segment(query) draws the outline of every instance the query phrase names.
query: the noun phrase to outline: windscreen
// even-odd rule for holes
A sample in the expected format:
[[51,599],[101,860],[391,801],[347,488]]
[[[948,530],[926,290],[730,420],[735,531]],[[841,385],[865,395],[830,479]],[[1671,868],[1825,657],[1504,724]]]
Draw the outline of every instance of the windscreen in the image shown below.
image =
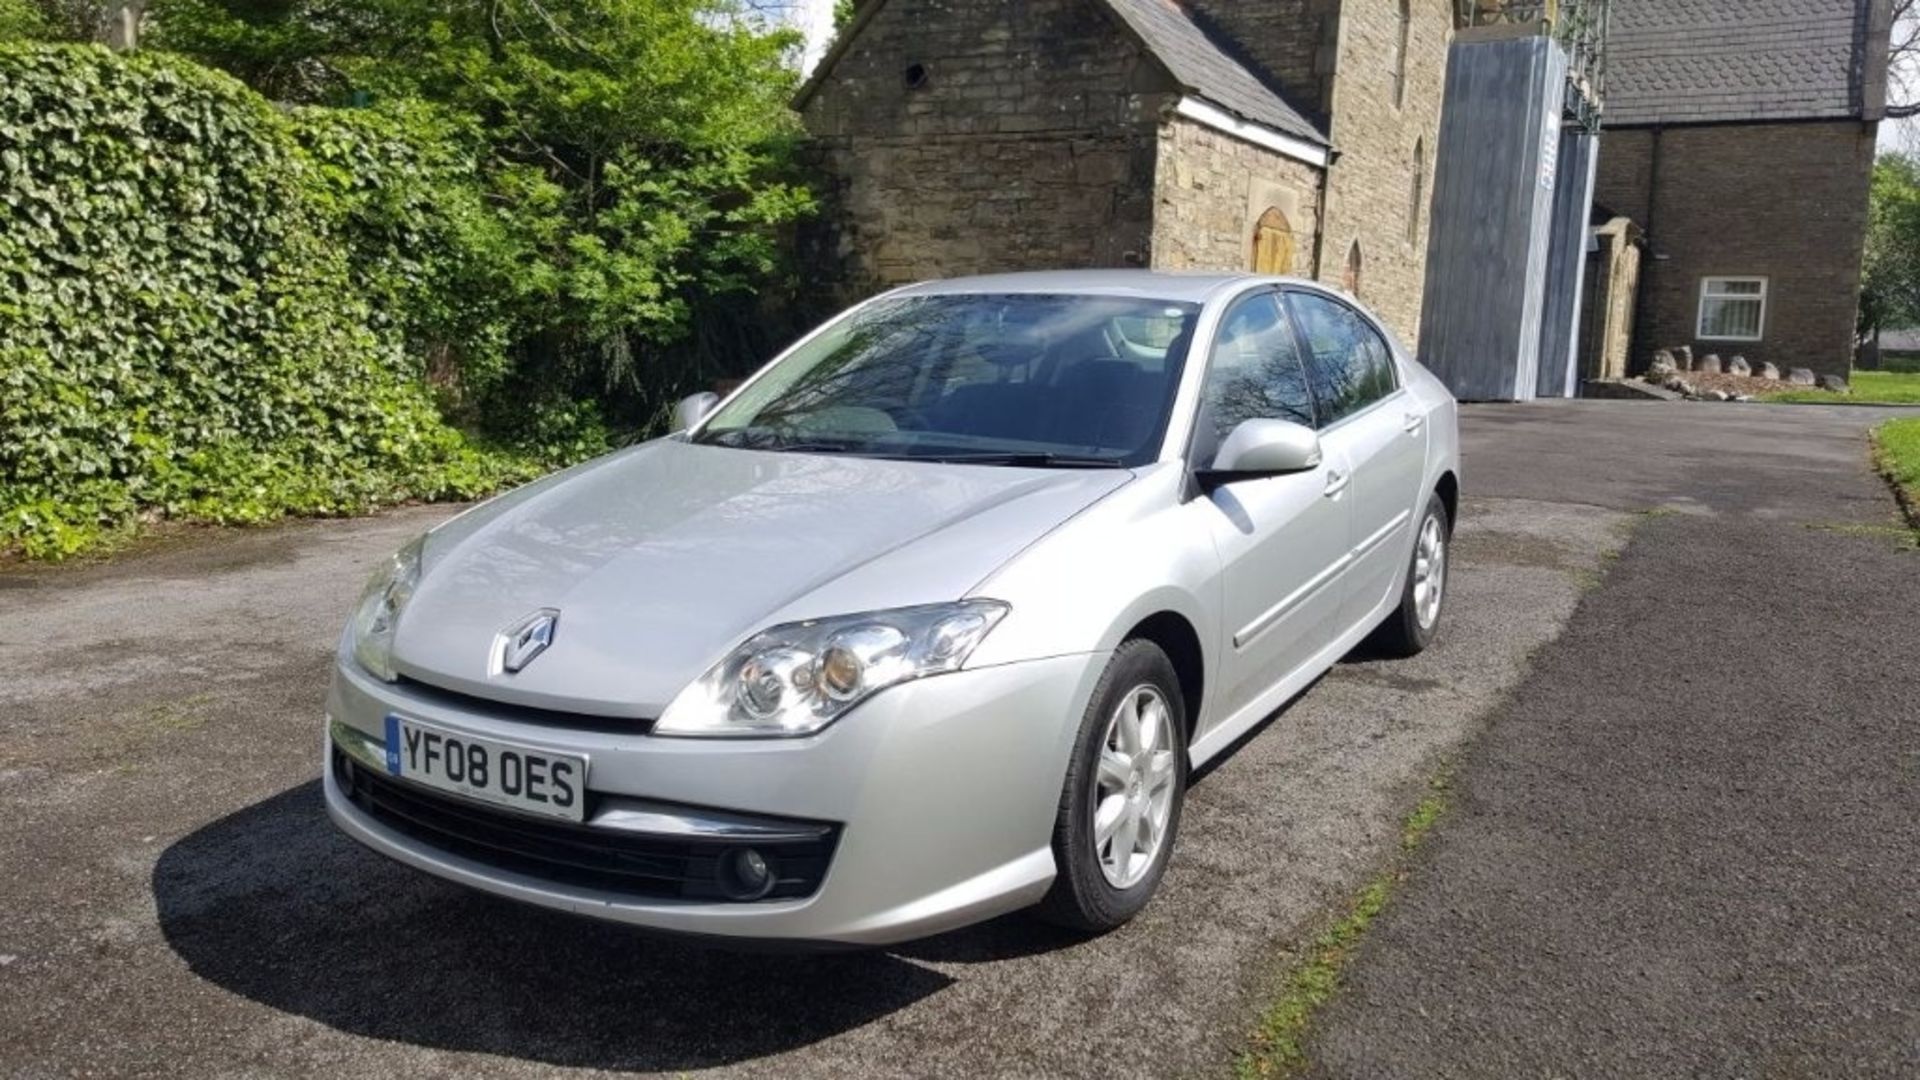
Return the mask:
[[1127,297],[1028,294],[953,294],[886,299],[862,306],[780,361],[713,416],[696,441],[734,447],[1017,465],[1124,466],[1143,464],[1156,458],[1199,306]]

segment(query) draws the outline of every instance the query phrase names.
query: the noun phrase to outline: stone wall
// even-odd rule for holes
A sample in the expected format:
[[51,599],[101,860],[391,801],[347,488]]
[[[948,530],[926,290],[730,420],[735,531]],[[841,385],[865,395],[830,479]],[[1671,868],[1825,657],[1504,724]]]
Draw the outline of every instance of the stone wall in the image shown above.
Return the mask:
[[1319,213],[1320,170],[1177,115],[1163,125],[1155,177],[1155,212],[1151,264],[1154,269],[1250,269],[1254,226],[1268,208],[1280,209],[1294,233],[1294,262],[1289,272],[1310,277]]
[[816,238],[845,294],[863,295],[881,287],[925,278],[1022,269],[1143,266],[1150,260],[1157,125],[1174,92],[1157,66],[1087,0],[885,0],[802,110],[814,161],[831,182],[824,238]]
[[[1399,31],[1399,4],[1393,0],[1346,0],[1341,13],[1330,135],[1339,156],[1329,172],[1319,277],[1327,283],[1343,285],[1351,249],[1357,240],[1361,253],[1360,298],[1378,313],[1409,348],[1418,341],[1425,273],[1428,215],[1452,21],[1451,0],[1411,0],[1405,87],[1400,106],[1393,104],[1393,53]],[[1415,145],[1421,148],[1419,204],[1414,203]]]
[[1626,377],[1630,363],[1633,325],[1642,252],[1637,228],[1625,217],[1617,216],[1592,231],[1598,250],[1587,256],[1581,314],[1580,378],[1591,380],[1616,380]]
[[[1634,369],[1643,371],[1654,349],[1689,343],[1697,354],[1744,355],[1751,361],[1844,374],[1850,369],[1875,135],[1873,124],[1837,122],[1605,131],[1602,138],[1596,200],[1647,229],[1634,348]],[[1761,342],[1702,341],[1695,338],[1701,283],[1704,276],[1762,276],[1769,280]]]

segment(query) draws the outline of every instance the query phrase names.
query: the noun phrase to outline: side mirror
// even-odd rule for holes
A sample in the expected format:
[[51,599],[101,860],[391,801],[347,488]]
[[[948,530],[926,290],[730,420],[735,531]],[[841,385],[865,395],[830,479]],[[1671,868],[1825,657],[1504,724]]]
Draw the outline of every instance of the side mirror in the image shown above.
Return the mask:
[[681,432],[689,430],[715,408],[721,399],[717,394],[710,392],[701,392],[683,398],[675,405],[673,424],[673,432]]
[[1308,471],[1318,467],[1323,459],[1316,431],[1300,424],[1279,419],[1249,419],[1236,426],[1222,442],[1210,467],[1200,471],[1201,481],[1214,485],[1244,479]]

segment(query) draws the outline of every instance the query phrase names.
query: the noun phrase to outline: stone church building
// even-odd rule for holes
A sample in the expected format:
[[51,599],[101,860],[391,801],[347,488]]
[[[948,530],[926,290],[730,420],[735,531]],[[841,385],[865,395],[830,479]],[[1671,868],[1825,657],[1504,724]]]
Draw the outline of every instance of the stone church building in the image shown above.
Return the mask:
[[831,181],[828,249],[839,289],[852,295],[925,278],[1022,269],[1096,267],[1253,270],[1301,275],[1344,286],[1370,304],[1408,342],[1417,341],[1424,281],[1428,205],[1453,9],[1450,0],[867,0],[796,98],[817,161]]

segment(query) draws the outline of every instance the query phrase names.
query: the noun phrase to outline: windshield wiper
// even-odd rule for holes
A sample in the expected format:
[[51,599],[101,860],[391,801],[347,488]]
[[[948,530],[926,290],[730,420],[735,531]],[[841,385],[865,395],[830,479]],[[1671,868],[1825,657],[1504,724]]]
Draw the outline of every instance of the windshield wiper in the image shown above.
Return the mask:
[[948,464],[974,464],[1024,468],[1126,468],[1121,461],[1110,458],[1042,452],[981,452],[934,455],[902,455],[902,460],[923,461]]
[[744,429],[737,429],[714,436],[704,436],[692,440],[695,444],[764,451],[833,454],[861,453],[860,445],[849,441],[805,440],[782,440],[776,435],[756,433],[747,437],[741,434]]
[[753,449],[784,452],[836,454],[850,454],[859,455],[863,453],[858,447],[852,444],[839,442],[819,442],[796,441],[792,442],[778,442],[763,446],[749,447]]

